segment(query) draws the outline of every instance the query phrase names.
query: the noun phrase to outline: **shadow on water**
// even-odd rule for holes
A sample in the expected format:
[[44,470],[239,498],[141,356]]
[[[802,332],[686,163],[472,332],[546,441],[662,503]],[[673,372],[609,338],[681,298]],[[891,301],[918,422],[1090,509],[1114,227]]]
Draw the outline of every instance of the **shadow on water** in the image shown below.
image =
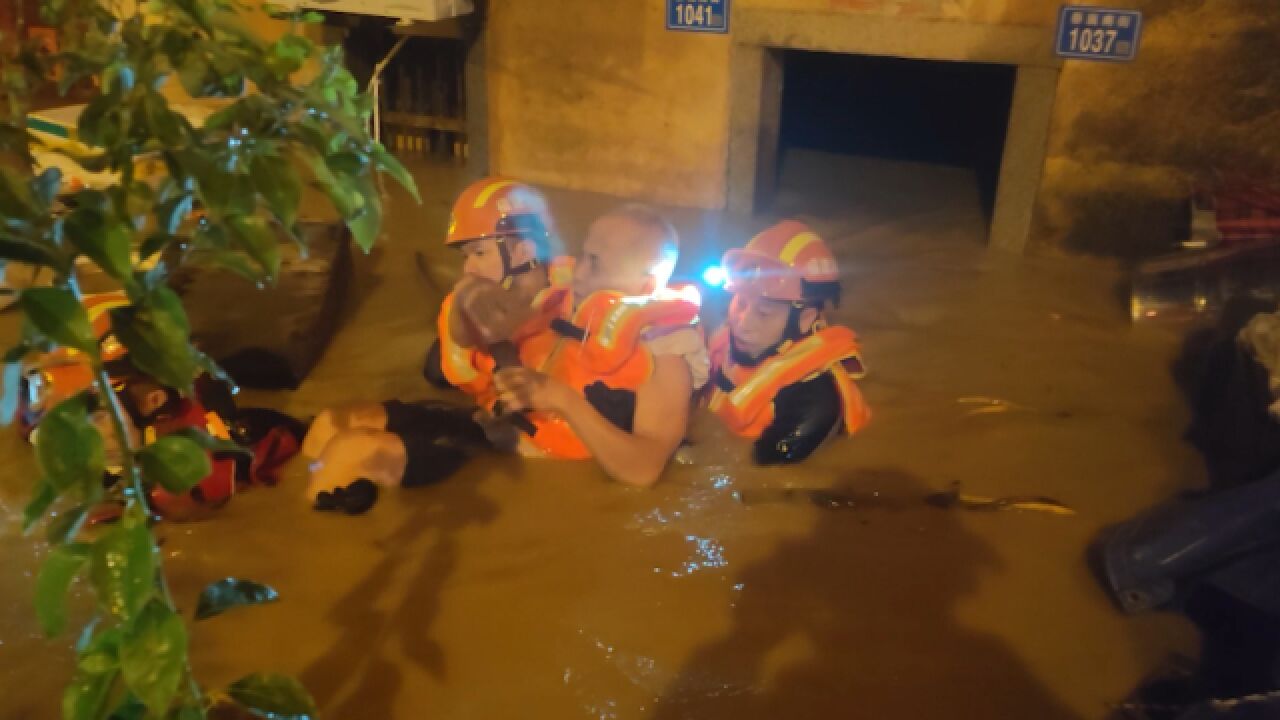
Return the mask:
[[[395,702],[404,683],[403,668],[416,666],[440,682],[448,676],[447,660],[439,643],[431,637],[431,626],[439,612],[442,589],[456,568],[459,551],[459,534],[467,528],[492,522],[498,515],[498,506],[480,493],[478,473],[464,471],[436,486],[400,491],[382,502],[403,504],[403,522],[383,539],[381,552],[370,554],[378,559],[365,577],[335,602],[326,618],[342,630],[340,637],[327,651],[300,674],[301,681],[311,690],[327,718],[396,718]],[[519,472],[513,459],[484,458],[486,474]]]
[[[652,717],[656,720],[701,720],[759,718],[1009,718],[1066,719],[1074,717],[1027,669],[1001,639],[963,626],[956,618],[957,603],[974,591],[981,575],[999,568],[996,552],[962,526],[955,512],[924,507],[918,502],[928,491],[922,480],[894,469],[859,471],[857,480],[840,480],[830,491],[852,497],[876,497],[877,502],[815,511],[817,524],[803,537],[786,540],[768,557],[745,568],[734,579],[742,585],[731,613],[731,627],[722,637],[696,650],[664,693]],[[780,507],[758,506],[753,512],[788,512]]]

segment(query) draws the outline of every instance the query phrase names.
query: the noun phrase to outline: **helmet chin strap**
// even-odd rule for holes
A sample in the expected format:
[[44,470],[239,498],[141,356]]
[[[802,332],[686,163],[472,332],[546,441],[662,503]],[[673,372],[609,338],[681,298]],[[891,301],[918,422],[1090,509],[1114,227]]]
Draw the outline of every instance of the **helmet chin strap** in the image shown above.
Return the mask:
[[515,277],[528,272],[538,267],[540,264],[536,258],[525,262],[517,266],[512,266],[510,251],[506,243],[505,238],[496,238],[497,243],[503,267],[503,277],[501,284],[504,289],[509,289]]

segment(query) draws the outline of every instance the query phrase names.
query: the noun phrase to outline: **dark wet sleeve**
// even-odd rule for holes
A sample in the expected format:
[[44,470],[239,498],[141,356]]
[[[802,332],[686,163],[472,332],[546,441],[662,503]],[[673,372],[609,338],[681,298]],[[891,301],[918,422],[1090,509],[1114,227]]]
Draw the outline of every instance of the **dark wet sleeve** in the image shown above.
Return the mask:
[[793,463],[804,460],[831,434],[841,420],[842,411],[839,393],[834,380],[828,372],[815,378],[788,386],[779,391],[774,401],[774,419],[757,440],[754,447],[754,461],[763,465]]
[[440,389],[448,389],[453,387],[445,376],[443,371],[440,341],[437,339],[432,342],[427,354],[423,370],[423,374],[426,380],[433,386]]

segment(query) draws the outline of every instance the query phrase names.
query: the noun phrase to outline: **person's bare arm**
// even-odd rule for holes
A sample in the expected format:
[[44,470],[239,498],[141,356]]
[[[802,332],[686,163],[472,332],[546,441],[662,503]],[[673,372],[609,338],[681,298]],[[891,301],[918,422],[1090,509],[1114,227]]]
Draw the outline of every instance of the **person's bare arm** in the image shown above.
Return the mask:
[[494,377],[504,405],[513,410],[534,409],[556,412],[566,420],[606,472],[617,481],[645,488],[655,483],[683,439],[687,426],[692,387],[688,364],[679,356],[663,355],[656,357],[653,376],[637,390],[637,400],[632,433],[624,431],[600,414],[584,397],[567,386],[544,375],[523,368],[501,371]]

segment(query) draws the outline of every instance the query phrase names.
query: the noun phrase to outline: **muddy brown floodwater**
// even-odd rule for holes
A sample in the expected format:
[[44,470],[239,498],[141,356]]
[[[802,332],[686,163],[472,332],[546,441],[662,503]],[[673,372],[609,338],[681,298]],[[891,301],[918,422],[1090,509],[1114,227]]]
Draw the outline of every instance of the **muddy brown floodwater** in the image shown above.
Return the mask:
[[[216,688],[251,670],[294,672],[309,686],[328,719],[433,718],[745,719],[750,718],[1100,718],[1170,652],[1195,652],[1194,632],[1172,616],[1125,618],[1112,609],[1087,570],[1083,551],[1098,529],[1201,479],[1200,459],[1179,439],[1188,415],[1168,372],[1178,338],[1166,330],[1131,326],[1115,293],[1120,270],[1105,262],[1074,258],[1010,258],[988,255],[972,176],[959,170],[795,154],[789,159],[778,211],[803,213],[835,246],[845,272],[846,300],[837,317],[861,333],[871,374],[862,385],[876,416],[864,434],[829,446],[799,468],[765,470],[746,465],[744,447],[700,414],[687,447],[657,487],[645,492],[612,485],[592,465],[480,458],[444,485],[387,494],[368,516],[353,518],[313,513],[301,498],[306,468],[296,461],[280,487],[245,492],[207,523],[161,526],[165,561],[188,618],[203,584],[230,574],[276,586],[283,600],[193,624],[192,652],[199,679]],[[463,180],[456,170],[418,166],[426,201],[418,208],[396,195],[385,244],[361,262],[345,327],[299,393],[245,393],[243,402],[269,403],[303,417],[336,402],[429,395],[418,373],[439,300],[415,278],[412,251],[427,250],[439,283],[447,287],[458,266],[439,249],[449,200]],[[70,668],[70,639],[41,640],[30,607],[33,570],[45,548],[18,536],[18,516],[34,470],[28,450],[9,432],[0,439],[5,471],[0,486],[0,718],[54,719]],[[919,499],[956,483],[973,495],[1047,495],[1075,508],[1075,517],[1011,510],[983,513],[927,508]],[[743,232],[713,215],[672,211],[686,241],[682,270],[690,275]],[[557,191],[550,196],[571,243],[609,198]],[[875,502],[794,503],[783,488],[819,489]],[[77,588],[78,615],[85,616],[87,593]]]

